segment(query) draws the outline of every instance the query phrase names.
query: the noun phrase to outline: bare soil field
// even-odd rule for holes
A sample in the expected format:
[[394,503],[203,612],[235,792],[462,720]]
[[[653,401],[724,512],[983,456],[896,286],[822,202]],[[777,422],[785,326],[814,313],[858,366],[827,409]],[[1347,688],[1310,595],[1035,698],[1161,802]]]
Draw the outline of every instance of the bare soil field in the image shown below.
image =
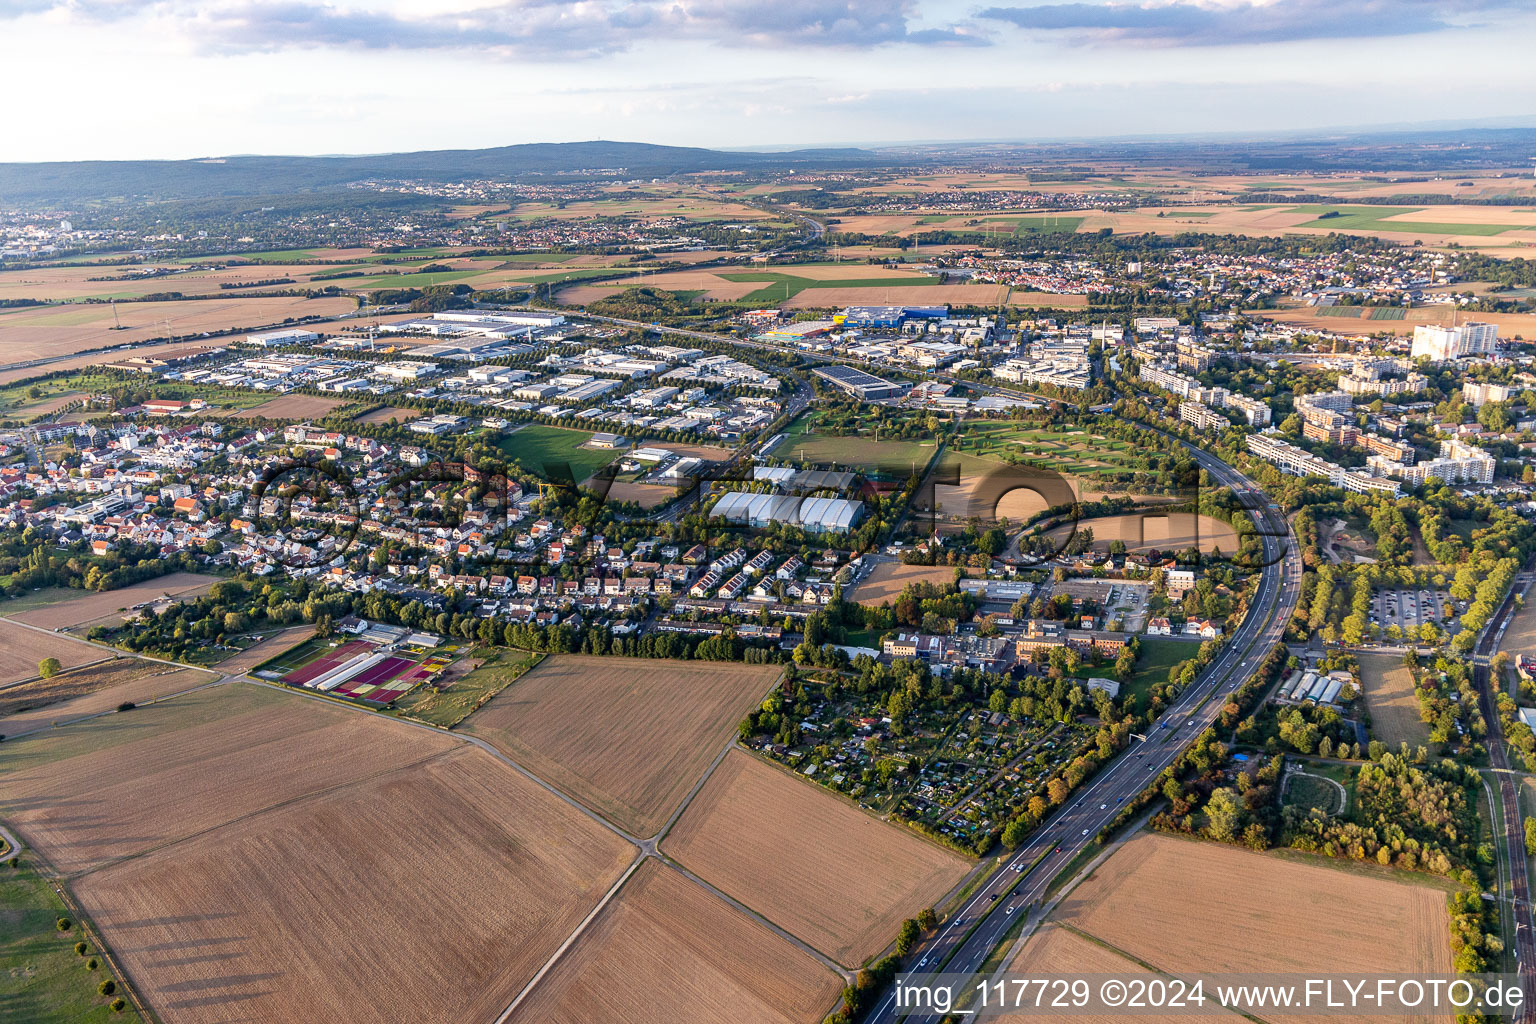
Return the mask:
[[302,420],[322,417],[334,410],[348,404],[350,400],[298,394],[280,397],[246,410],[233,410],[229,415],[247,417],[263,417],[271,419],[289,419]]
[[210,1024],[231,1021],[323,1021],[350,1024],[395,1020],[440,1024],[493,1020],[618,878],[633,856],[634,848],[486,752],[463,747],[345,786],[321,772],[308,775],[311,793],[293,802],[87,875],[74,888],[134,983],[168,1024]]
[[469,717],[462,728],[496,746],[546,780],[635,835],[654,836],[728,740],[741,716],[760,702],[782,670],[776,666],[557,655],[549,657]]
[[819,1018],[838,996],[841,980],[806,953],[668,867],[651,860],[641,866],[572,947],[515,1010],[509,1024],[590,1024],[601,1021],[621,1021],[639,1024],[726,1022],[733,1024],[799,1024]]
[[183,572],[178,572],[114,590],[101,592],[77,591],[78,596],[65,601],[8,616],[14,620],[47,629],[86,628],[105,619],[119,621],[137,615],[131,609],[136,605],[168,598],[180,600],[194,598],[205,592],[220,579],[215,576]]
[[384,406],[380,408],[355,418],[356,422],[366,424],[388,424],[392,419],[400,423],[406,423],[425,414],[420,410],[403,407]]
[[[1059,904],[1053,917],[1161,971],[1221,973],[1302,973],[1322,970],[1344,974],[1438,974],[1452,971],[1445,890],[1354,870],[1149,833],[1134,837]],[[1191,877],[1201,880],[1197,889],[1189,886]]]
[[[1168,551],[1197,545],[1203,553],[1218,548],[1227,555],[1238,550],[1238,535],[1231,525],[1215,518],[1184,513],[1158,514],[1140,514],[1081,520],[1075,527],[1080,532],[1091,529],[1095,548],[1107,548],[1112,541],[1122,540],[1131,552],[1142,552],[1154,549]],[[1065,541],[1071,534],[1074,526],[1066,525],[1046,532],[1047,536]]]
[[665,839],[662,850],[707,881],[844,966],[854,968],[884,948],[904,920],[937,903],[963,878],[971,866],[967,860],[900,828],[881,821],[837,797],[736,749],[722,762]]
[[936,305],[941,304],[994,306],[1005,299],[1009,290],[1006,286],[995,284],[946,284],[902,287],[898,282],[889,286],[812,288],[803,291],[778,305],[787,309],[840,307],[850,305],[887,304]]
[[113,652],[66,636],[52,636],[0,618],[0,684],[38,677],[38,662],[49,657],[57,658],[63,670],[112,656]]
[[285,650],[309,639],[316,632],[313,625],[298,625],[283,630],[261,641],[255,645],[218,663],[218,671],[227,674],[248,671],[264,661]]
[[[762,283],[730,281],[709,270],[679,270],[645,274],[609,281],[573,285],[559,289],[558,296],[562,303],[582,305],[620,293],[630,288],[647,287],[675,291],[702,291],[704,298],[722,301],[732,301],[743,297],[763,287]],[[735,268],[738,273],[744,268]]]
[[954,581],[954,566],[935,566],[907,565],[895,562],[883,562],[878,565],[847,594],[848,599],[864,605],[876,605],[895,600],[907,584],[914,582],[941,584]]
[[645,509],[649,510],[665,503],[676,495],[676,488],[663,485],[654,485],[626,482],[614,482],[606,494],[610,500],[635,502]]
[[[305,298],[299,297],[237,298],[200,300],[118,303],[116,309],[124,330],[113,330],[113,309],[107,304],[28,307],[0,310],[0,361],[9,362],[72,354],[85,349],[168,338],[168,334],[181,338],[184,346],[188,337],[205,332],[256,329],[282,323],[287,318],[336,315],[356,307],[352,299],[345,297]],[[101,363],[143,351],[113,353],[94,360]],[[44,371],[34,369],[31,375]]]
[[6,744],[0,812],[62,874],[76,873],[152,849],[326,787],[356,781],[421,760],[456,744],[455,739],[265,687],[234,684],[209,688],[122,714],[86,720]]
[[211,682],[219,677],[214,673],[192,668],[177,669],[158,662],[126,657],[81,667],[47,680],[39,680],[0,690],[0,733],[13,740],[24,733],[108,711],[125,702],[143,703]]
[[1421,718],[1419,702],[1415,695],[1411,672],[1403,665],[1400,656],[1383,654],[1361,654],[1359,658],[1363,693],[1374,733],[1394,749],[1403,740],[1413,747],[1428,743],[1429,727]]

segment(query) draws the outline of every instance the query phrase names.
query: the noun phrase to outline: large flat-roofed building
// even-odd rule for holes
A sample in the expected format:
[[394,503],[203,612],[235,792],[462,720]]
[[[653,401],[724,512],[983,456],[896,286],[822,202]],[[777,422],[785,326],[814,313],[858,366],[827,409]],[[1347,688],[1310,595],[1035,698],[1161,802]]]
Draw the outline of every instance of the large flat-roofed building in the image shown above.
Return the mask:
[[1276,437],[1262,434],[1251,434],[1246,437],[1246,446],[1256,456],[1272,463],[1284,473],[1299,476],[1319,476],[1327,479],[1330,484],[1355,493],[1385,492],[1396,496],[1400,491],[1400,485],[1396,480],[1342,467]]
[[846,532],[852,529],[863,516],[864,508],[860,502],[847,499],[831,498],[805,498],[793,496],[732,491],[724,494],[711,510],[710,516],[753,527],[765,527],[776,524],[796,525],[810,533]]
[[895,384],[856,368],[840,365],[816,367],[812,372],[820,378],[861,400],[869,401],[899,396],[907,390],[906,386]]
[[295,328],[248,334],[244,339],[246,343],[260,347],[278,347],[292,345],[309,344],[319,340],[320,335],[311,331]]
[[1452,327],[1437,325],[1419,325],[1415,327],[1410,356],[1414,359],[1425,358],[1438,362],[1470,357],[1496,354],[1497,348],[1497,325],[1490,323],[1470,322]]

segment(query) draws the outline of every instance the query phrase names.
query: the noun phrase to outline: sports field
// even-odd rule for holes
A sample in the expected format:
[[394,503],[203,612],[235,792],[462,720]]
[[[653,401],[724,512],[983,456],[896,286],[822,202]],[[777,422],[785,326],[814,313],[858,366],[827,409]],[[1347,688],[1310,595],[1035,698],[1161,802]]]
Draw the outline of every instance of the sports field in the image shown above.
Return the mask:
[[838,997],[841,979],[809,955],[669,867],[652,860],[641,866],[565,955],[517,1007],[509,1024],[593,1024],[601,1022],[800,1024],[819,1019]]
[[562,790],[636,835],[655,835],[732,735],[739,719],[762,700],[783,670],[778,666],[563,655],[551,655],[465,721],[464,730],[487,741]]
[[661,849],[690,870],[844,966],[854,968],[884,948],[902,921],[939,902],[972,866],[966,859],[873,816],[816,785],[801,780],[742,751],[734,749],[718,767],[666,838]]
[[[496,448],[502,455],[517,462],[527,470],[557,482],[567,479],[580,483],[619,456],[620,451],[585,447],[592,436],[592,432],[537,424],[527,424],[499,441]],[[569,467],[569,477],[561,470]]]

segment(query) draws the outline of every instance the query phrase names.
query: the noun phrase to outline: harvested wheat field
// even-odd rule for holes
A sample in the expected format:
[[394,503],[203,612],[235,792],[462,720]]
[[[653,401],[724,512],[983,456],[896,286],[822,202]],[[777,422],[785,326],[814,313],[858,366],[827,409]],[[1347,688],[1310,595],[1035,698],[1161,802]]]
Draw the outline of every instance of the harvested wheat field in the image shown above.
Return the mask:
[[[88,349],[174,337],[185,338],[207,332],[255,329],[283,323],[287,318],[331,317],[356,308],[351,297],[304,298],[300,297],[251,298],[240,298],[118,303],[116,309],[124,329],[115,331],[113,308],[107,304],[28,307],[0,310],[0,361],[28,360],[75,353]],[[124,358],[124,353],[96,355],[95,363]],[[29,375],[44,372],[33,368]]]
[[1450,974],[1452,970],[1444,889],[1311,862],[1149,833],[1136,836],[1059,904],[1052,917],[1160,971],[1218,973]]
[[425,414],[420,410],[404,407],[383,406],[355,418],[355,422],[366,424],[387,424],[392,420],[402,424],[417,418]]
[[[369,1024],[389,1020],[442,1024],[494,1020],[622,874],[636,851],[618,837],[484,751],[456,743],[456,749],[347,785],[323,769],[305,773],[311,789],[293,801],[77,879],[74,890],[138,989],[167,1024],[210,1024],[239,1020]],[[303,763],[299,750],[273,764]]]
[[16,621],[51,630],[89,627],[103,620],[117,622],[135,616],[134,606],[163,599],[185,600],[199,596],[219,581],[219,577],[195,573],[177,572],[113,590],[98,592],[81,590],[76,592],[79,596],[8,616]]
[[1375,735],[1395,749],[1400,742],[1407,742],[1411,746],[1426,744],[1429,738],[1429,728],[1422,718],[1411,671],[1402,663],[1402,657],[1382,654],[1360,654],[1359,659],[1363,692]]
[[969,870],[969,861],[907,831],[874,818],[841,799],[736,749],[720,764],[664,841],[663,850],[691,871],[844,966],[854,968],[884,948],[904,920],[941,901]]
[[759,703],[783,670],[777,666],[558,655],[550,656],[468,718],[463,728],[498,747],[541,777],[636,835],[653,836],[702,776],[743,715]]
[[204,689],[122,714],[90,719],[6,743],[0,759],[0,817],[15,827],[62,874],[76,873],[146,851],[325,788],[349,783],[416,762],[457,744],[454,738],[266,687],[238,683]]
[[0,684],[34,678],[39,675],[38,666],[41,660],[52,657],[59,661],[61,668],[66,669],[111,657],[115,652],[66,636],[49,634],[0,618]]
[[[1036,977],[1069,976],[1083,974],[1110,974],[1122,977],[1152,974],[1146,968],[1074,933],[1061,925],[1046,923],[1034,932],[1008,965],[1008,973]],[[1052,1013],[1051,1020],[1082,1024],[1110,1024],[1124,1021],[1124,1014],[1078,1014],[1060,1015]],[[1171,1024],[1190,1021],[1188,1016],[1137,1013],[1136,1024]],[[1239,1018],[1212,1005],[1209,1014],[1237,1022]],[[1035,1015],[1003,1015],[997,1020],[1022,1021],[1035,1019]]]
[[509,1024],[588,1024],[623,1021],[627,1024],[798,1024],[819,1019],[837,998],[842,982],[815,959],[675,871],[653,860],[642,865],[566,954],[517,1007]]
[[935,584],[948,584],[954,581],[955,566],[936,566],[910,565],[893,562],[881,562],[847,594],[848,599],[864,605],[878,605],[888,601],[894,601],[909,583],[920,582]]
[[13,739],[27,732],[110,710],[125,702],[142,703],[215,681],[217,674],[193,668],[177,668],[158,662],[135,658],[124,657],[79,667],[48,679],[41,679],[0,690],[0,733]]

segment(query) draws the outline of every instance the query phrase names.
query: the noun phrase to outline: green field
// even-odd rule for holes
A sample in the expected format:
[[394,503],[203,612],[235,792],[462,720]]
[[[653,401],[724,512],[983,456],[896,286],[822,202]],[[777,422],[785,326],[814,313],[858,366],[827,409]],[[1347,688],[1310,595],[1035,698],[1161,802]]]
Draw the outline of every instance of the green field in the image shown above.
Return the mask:
[[515,649],[495,648],[481,664],[440,692],[429,686],[421,686],[398,701],[396,707],[398,715],[444,728],[451,728],[538,663],[544,655]]
[[1326,780],[1308,775],[1293,775],[1288,781],[1283,804],[1304,808],[1320,808],[1327,813],[1334,814],[1340,813],[1338,790]]
[[[1081,216],[1064,216],[1052,214],[1027,216],[989,216],[981,218],[947,215],[936,215],[920,218],[917,223],[921,225],[934,226],[951,232],[984,234],[1003,233],[990,226],[1006,226],[1014,236],[1049,233],[1075,233],[1085,218]],[[974,220],[979,220],[980,224],[970,224]]]
[[915,466],[920,470],[928,464],[937,449],[934,441],[876,440],[871,436],[845,436],[816,433],[812,416],[801,416],[786,432],[786,437],[769,454],[773,457],[810,465],[835,465],[853,468],[874,469],[883,466]]
[[98,995],[97,985],[112,975],[103,963],[94,971],[86,969],[86,960],[93,956],[100,960],[99,950],[92,942],[85,958],[74,953],[74,944],[85,939],[78,922],[67,932],[60,932],[55,925],[60,917],[75,918],[44,878],[30,866],[30,853],[23,849],[20,868],[0,864],[0,942],[0,1019],[31,1024],[93,1024],[110,1021],[142,1021],[130,1003],[121,1014],[109,1009],[113,997]]
[[1372,232],[1396,232],[1490,236],[1517,229],[1519,225],[1466,223],[1441,223],[1414,221],[1386,221],[1385,218],[1420,212],[1420,207],[1350,206],[1304,205],[1296,208],[1300,212],[1315,214],[1318,218],[1301,226]]
[[1407,309],[1403,307],[1376,307],[1371,310],[1370,319],[1375,321],[1398,320],[1405,320]]
[[347,288],[379,289],[384,288],[418,288],[447,284],[488,273],[488,270],[457,270],[431,273],[410,273],[395,275],[386,275],[356,279],[343,279]]
[[1321,305],[1317,307],[1319,315],[1331,317],[1360,319],[1366,310],[1366,307],[1341,305]]
[[1140,471],[1140,462],[1146,451],[1127,441],[1112,439],[1076,427],[1063,430],[1031,428],[1009,422],[971,423],[951,446],[951,452],[960,456],[1005,463],[1008,455],[1042,462],[1063,473],[1090,478],[1118,478],[1126,474]]
[[1140,650],[1131,679],[1122,687],[1122,701],[1127,710],[1144,712],[1148,707],[1147,696],[1151,687],[1156,684],[1167,682],[1169,670],[1176,664],[1194,656],[1198,650],[1198,644],[1168,638],[1143,636],[1140,640]]
[[499,441],[498,450],[504,455],[518,462],[526,469],[551,478],[552,468],[561,464],[569,464],[572,478],[578,482],[584,480],[616,458],[620,453],[614,450],[591,449],[582,447],[592,436],[592,432],[530,423]]

